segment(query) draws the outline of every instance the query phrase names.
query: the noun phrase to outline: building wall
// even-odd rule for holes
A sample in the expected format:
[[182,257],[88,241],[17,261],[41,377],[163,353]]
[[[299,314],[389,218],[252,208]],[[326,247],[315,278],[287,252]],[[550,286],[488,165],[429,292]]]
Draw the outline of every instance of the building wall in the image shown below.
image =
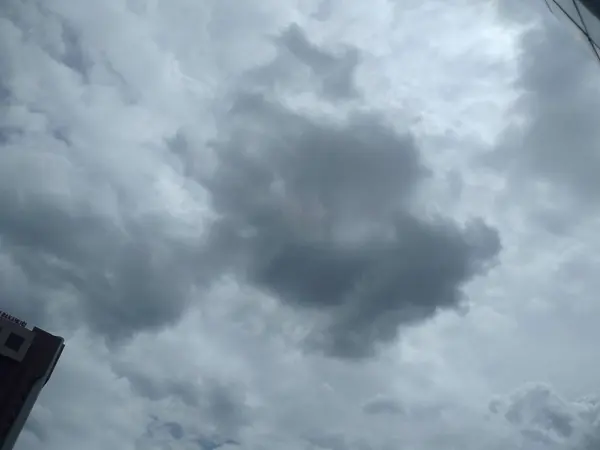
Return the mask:
[[[33,331],[9,321],[4,320],[0,320],[0,357],[2,356],[7,357],[20,363],[24,358],[34,338],[34,334]],[[14,341],[15,336],[23,340],[18,350],[9,347],[10,341]]]
[[28,392],[9,429],[0,444],[0,450],[12,450],[26,422],[45,383],[44,379],[40,378],[33,382],[33,384]]
[[[64,340],[57,336],[52,335],[38,328],[30,330],[13,323],[0,319],[0,450],[11,450],[19,435],[43,387],[48,380],[64,348]],[[22,343],[17,352],[11,348],[10,333],[17,333],[22,340],[17,339]],[[14,335],[12,345],[16,342]]]

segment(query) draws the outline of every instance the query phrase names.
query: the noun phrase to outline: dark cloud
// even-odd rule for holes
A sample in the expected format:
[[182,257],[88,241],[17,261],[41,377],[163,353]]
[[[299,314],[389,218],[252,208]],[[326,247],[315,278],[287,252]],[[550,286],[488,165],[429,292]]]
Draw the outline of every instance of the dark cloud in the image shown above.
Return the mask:
[[478,221],[462,228],[444,219],[422,219],[410,213],[412,194],[427,173],[420,160],[418,148],[410,135],[397,133],[377,114],[353,114],[341,120],[316,120],[295,113],[261,95],[243,95],[229,113],[226,138],[213,143],[221,163],[214,175],[206,184],[213,195],[213,205],[221,217],[214,231],[220,254],[233,252],[244,262],[247,278],[291,306],[311,308],[327,312],[327,325],[308,339],[308,346],[335,356],[353,358],[370,355],[378,343],[390,341],[396,336],[399,326],[431,317],[439,308],[454,308],[461,300],[460,288],[498,252],[500,245],[497,233]]

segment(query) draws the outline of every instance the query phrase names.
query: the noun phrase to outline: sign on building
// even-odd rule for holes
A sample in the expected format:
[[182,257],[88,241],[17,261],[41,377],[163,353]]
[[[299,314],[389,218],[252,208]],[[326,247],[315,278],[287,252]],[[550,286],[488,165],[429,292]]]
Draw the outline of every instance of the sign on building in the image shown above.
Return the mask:
[[27,323],[9,314],[2,311],[0,311],[0,319],[6,320],[26,328],[27,324]]

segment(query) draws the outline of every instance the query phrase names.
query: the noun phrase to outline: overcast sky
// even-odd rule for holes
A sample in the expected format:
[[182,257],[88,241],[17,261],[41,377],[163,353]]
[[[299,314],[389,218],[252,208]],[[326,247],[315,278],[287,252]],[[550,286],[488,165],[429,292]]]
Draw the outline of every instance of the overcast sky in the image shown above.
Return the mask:
[[595,120],[600,109],[600,67],[570,29],[550,16],[542,1],[442,0],[103,0],[3,0],[0,13],[0,308],[66,338],[67,348],[17,444],[17,450],[409,450],[594,450],[600,447],[599,277],[600,263],[600,128]]

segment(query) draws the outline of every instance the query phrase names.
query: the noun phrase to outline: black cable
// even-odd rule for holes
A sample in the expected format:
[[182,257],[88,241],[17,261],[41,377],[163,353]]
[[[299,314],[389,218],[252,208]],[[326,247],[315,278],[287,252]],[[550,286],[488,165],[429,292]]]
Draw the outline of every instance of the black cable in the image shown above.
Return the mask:
[[587,37],[588,41],[593,49],[597,59],[600,63],[600,54],[598,50],[597,46],[594,41],[590,35],[580,10],[579,6],[576,1],[577,0],[572,0],[582,25],[585,30],[585,36]]
[[[583,27],[556,1],[558,0],[551,0],[562,12],[579,30],[587,39],[591,46],[598,60],[600,61],[600,57],[599,48],[598,44],[594,41],[590,35],[584,22],[578,5],[575,0],[573,0],[573,3],[577,12],[582,23]],[[548,1],[545,2],[548,4]]]

